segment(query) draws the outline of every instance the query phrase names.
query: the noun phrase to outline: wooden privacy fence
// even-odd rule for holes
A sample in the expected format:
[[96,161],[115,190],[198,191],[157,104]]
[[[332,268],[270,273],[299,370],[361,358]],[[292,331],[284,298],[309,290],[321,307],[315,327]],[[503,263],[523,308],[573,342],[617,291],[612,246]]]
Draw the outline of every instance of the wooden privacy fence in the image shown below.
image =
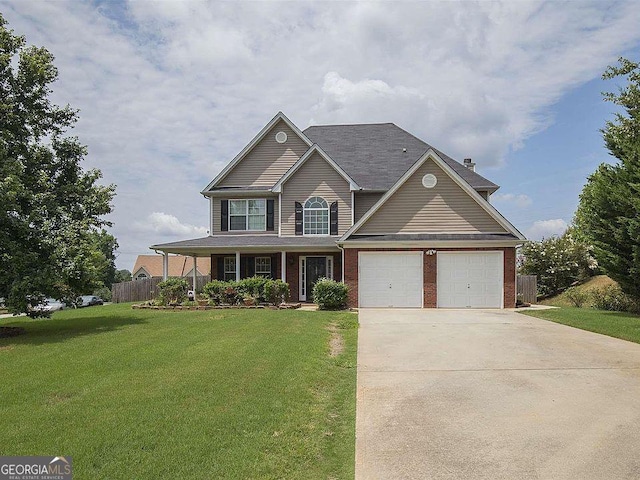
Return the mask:
[[[114,284],[112,286],[112,302],[117,303],[141,301],[145,301],[153,299],[157,296],[157,285],[163,281],[162,277],[153,277],[149,278],[136,280]],[[209,280],[209,276],[198,276],[196,279],[196,291],[201,292],[204,286]],[[191,277],[184,277],[191,289],[193,281]]]
[[525,303],[536,303],[537,299],[537,275],[517,275],[517,299]]

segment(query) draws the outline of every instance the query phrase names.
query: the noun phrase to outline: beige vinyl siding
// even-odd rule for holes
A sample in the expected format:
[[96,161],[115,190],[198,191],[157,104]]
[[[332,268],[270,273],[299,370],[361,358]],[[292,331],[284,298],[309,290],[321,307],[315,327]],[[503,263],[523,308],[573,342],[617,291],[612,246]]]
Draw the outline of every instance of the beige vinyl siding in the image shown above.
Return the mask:
[[[457,184],[432,160],[428,159],[382,206],[356,233],[361,234],[426,233],[494,233],[507,231]],[[422,177],[429,172],[437,177],[437,185],[429,190],[422,185]]]
[[307,199],[314,196],[319,196],[325,199],[328,204],[338,201],[338,231],[340,236],[351,227],[351,195],[349,183],[328,163],[318,154],[318,153],[314,153],[286,182],[283,186],[282,197],[282,236],[295,236],[295,201],[304,204]]
[[[227,198],[222,198],[214,197],[213,200],[212,217],[213,231],[213,235],[258,235],[263,234],[274,235],[278,235],[279,214],[278,201],[278,197],[268,196],[236,196],[238,195]],[[238,230],[230,231],[221,231],[221,200],[226,199],[244,199],[247,198],[257,198],[274,199],[274,231],[236,231]]]
[[[223,186],[273,186],[282,176],[308,149],[306,143],[292,130],[284,122],[280,119],[264,137],[229,173],[218,185]],[[287,141],[282,144],[276,143],[275,136],[278,131],[284,131],[287,135]]]
[[354,196],[354,216],[355,223],[384,195],[384,193],[380,192],[372,193],[374,192],[356,192]]

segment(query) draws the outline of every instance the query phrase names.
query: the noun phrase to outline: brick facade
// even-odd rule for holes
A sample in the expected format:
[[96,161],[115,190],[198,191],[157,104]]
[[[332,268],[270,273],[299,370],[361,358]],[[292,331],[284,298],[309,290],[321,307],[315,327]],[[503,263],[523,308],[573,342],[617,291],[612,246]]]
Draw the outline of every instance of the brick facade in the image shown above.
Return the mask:
[[[450,251],[504,251],[504,275],[503,279],[504,301],[504,308],[515,308],[516,298],[515,247],[501,247],[493,248],[439,248],[434,250],[445,252]],[[429,248],[391,249],[348,249],[344,250],[345,262],[345,282],[349,287],[349,306],[358,307],[358,252],[363,251],[422,251],[426,252]],[[423,287],[424,303],[424,308],[437,308],[437,255],[428,255],[424,253]]]
[[437,255],[431,255],[423,254],[424,261],[423,282],[424,308],[437,308]]

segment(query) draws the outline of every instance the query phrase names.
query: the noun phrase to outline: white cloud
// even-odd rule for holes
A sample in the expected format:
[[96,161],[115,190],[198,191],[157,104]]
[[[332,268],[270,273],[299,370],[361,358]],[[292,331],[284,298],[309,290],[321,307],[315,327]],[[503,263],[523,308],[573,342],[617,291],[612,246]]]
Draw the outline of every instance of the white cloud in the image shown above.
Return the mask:
[[138,231],[145,232],[150,232],[162,235],[187,237],[200,236],[204,236],[208,233],[207,228],[188,224],[181,223],[177,217],[163,212],[154,212],[149,215],[145,221],[135,223],[134,226]]
[[514,205],[519,208],[526,208],[532,204],[532,199],[528,195],[524,194],[517,194],[507,193],[503,194],[499,193],[496,193],[491,196],[491,201],[495,203],[509,203]]
[[157,212],[173,212],[186,226],[206,223],[209,205],[198,193],[274,114],[282,109],[301,129],[312,123],[393,122],[456,158],[473,157],[482,173],[487,166],[500,166],[507,152],[519,148],[529,136],[551,125],[550,107],[571,89],[596,77],[623,52],[640,41],[636,20],[640,14],[640,2],[620,2],[613,8],[605,2],[402,2],[398,3],[290,2],[275,2],[135,1],[102,3],[67,1],[45,2],[16,2],[0,0],[0,9],[14,31],[27,36],[28,43],[46,46],[55,56],[61,79],[54,86],[53,100],[80,109],[80,121],[72,133],[89,146],[86,167],[100,167],[107,182],[117,183],[113,231],[122,247],[118,263],[126,267],[151,244],[176,239],[160,231],[145,234],[129,227]]
[[525,235],[529,240],[540,240],[544,238],[548,238],[555,235],[560,235],[567,230],[568,226],[567,222],[562,219],[550,219],[548,220],[542,220],[536,221],[526,230]]

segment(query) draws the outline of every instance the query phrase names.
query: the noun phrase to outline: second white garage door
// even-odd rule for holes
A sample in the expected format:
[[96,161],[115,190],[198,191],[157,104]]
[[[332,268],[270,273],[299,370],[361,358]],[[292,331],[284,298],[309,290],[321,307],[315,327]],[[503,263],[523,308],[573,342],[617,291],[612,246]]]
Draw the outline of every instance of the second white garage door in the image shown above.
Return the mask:
[[359,279],[358,283],[360,307],[413,307],[418,308],[422,307],[423,283],[423,264],[421,252],[360,252],[358,261],[359,267]]
[[498,251],[494,252],[437,252],[437,306],[441,308],[501,308],[503,304],[503,252]]

